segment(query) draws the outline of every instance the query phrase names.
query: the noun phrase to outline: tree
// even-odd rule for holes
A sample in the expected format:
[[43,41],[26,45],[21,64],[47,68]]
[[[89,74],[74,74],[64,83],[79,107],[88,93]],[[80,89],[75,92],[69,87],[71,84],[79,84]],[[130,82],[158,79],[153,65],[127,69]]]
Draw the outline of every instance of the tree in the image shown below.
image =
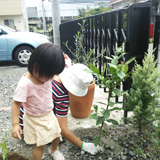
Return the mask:
[[156,105],[157,107],[159,94],[158,91],[160,83],[160,82],[159,78],[160,74],[157,67],[156,68],[156,63],[154,55],[150,53],[149,53],[147,54],[146,54],[142,63],[143,64],[142,66],[136,63],[133,70],[132,71],[132,85],[128,96],[127,97],[127,101],[125,105],[126,106],[128,110],[133,111],[133,118],[135,126],[136,127],[138,128],[139,132],[139,137],[145,129],[150,128],[150,126],[154,120],[154,114]]
[[101,13],[106,12],[111,10],[111,8],[109,7],[105,8],[107,7],[101,6],[100,7],[93,9],[92,9],[88,7],[86,8],[88,9],[81,8],[83,9],[78,9],[78,16],[79,14],[78,18],[88,17],[89,16]]
[[[108,92],[107,103],[99,102],[104,105],[105,105],[105,109],[104,107],[100,114],[99,112],[98,114],[98,105],[93,105],[95,110],[95,114],[94,112],[90,117],[94,119],[96,119],[96,125],[100,125],[100,129],[98,135],[95,140],[94,143],[96,146],[100,141],[100,139],[102,135],[104,132],[104,126],[105,122],[108,122],[113,124],[114,125],[118,125],[118,122],[114,119],[110,118],[111,112],[121,110],[121,108],[120,107],[116,107],[117,102],[113,102],[112,97],[112,96],[116,96],[119,97],[124,95],[125,93],[124,91],[119,89],[122,83],[129,75],[128,68],[129,70],[128,65],[136,59],[133,57],[127,61],[125,62],[120,62],[120,59],[126,54],[123,50],[122,52],[122,47],[121,47],[116,50],[117,54],[110,57],[106,56],[103,56],[109,61],[111,61],[108,63],[109,67],[107,68],[106,67],[106,63],[104,66],[104,70],[100,73],[98,68],[92,64],[90,64],[91,73],[96,76],[97,80],[101,82],[99,85],[100,85],[103,87],[107,88]],[[105,75],[106,69],[108,69],[109,72],[106,74]]]

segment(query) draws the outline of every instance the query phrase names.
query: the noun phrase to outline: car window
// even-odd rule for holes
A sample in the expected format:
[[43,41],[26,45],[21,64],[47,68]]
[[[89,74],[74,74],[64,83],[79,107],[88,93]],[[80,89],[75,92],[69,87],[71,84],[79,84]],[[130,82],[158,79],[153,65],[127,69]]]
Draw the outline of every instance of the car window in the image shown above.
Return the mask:
[[0,30],[0,35],[7,34],[7,32],[6,32],[2,29],[0,27],[1,32]]
[[15,32],[17,31],[5,25],[0,25],[0,27],[3,31],[8,32]]
[[7,34],[6,30],[5,32],[2,28],[0,28],[1,30],[0,35]]

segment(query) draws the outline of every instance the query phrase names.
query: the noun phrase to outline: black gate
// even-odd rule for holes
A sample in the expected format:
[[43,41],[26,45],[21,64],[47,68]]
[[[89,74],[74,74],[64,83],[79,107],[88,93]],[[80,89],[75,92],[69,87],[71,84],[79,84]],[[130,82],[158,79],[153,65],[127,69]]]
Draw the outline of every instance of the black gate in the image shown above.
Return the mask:
[[[87,50],[94,49],[94,57],[101,53],[102,49],[106,48],[108,50],[104,54],[108,56],[115,55],[117,47],[123,46],[124,50],[128,53],[123,58],[124,61],[126,61],[132,57],[136,57],[136,59],[141,65],[144,54],[148,48],[149,40],[150,24],[152,4],[149,2],[144,2],[142,3],[135,3],[128,7],[117,10],[104,13],[97,15],[92,16],[64,23],[60,25],[60,30],[61,46],[64,52],[72,58],[72,55],[68,51],[64,44],[68,41],[68,46],[75,49],[74,42],[74,36],[80,28],[79,27],[78,23],[82,24],[83,20],[86,20],[85,25],[86,26],[85,31],[85,40],[84,44]],[[103,65],[106,60],[102,57],[100,57],[97,65],[100,71],[103,69]],[[128,90],[131,85],[131,79],[126,80],[123,85],[124,90]],[[159,47],[157,41],[154,41],[154,47]],[[160,21],[158,21],[160,17],[157,17],[157,26],[159,26]],[[131,71],[134,64],[133,63],[129,67]],[[155,35],[155,39],[158,37]]]

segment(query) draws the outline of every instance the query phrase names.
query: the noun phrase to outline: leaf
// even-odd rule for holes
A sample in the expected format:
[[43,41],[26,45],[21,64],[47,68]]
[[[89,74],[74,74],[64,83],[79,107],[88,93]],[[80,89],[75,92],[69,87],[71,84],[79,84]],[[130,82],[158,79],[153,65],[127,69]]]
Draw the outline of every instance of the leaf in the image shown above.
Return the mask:
[[107,132],[105,129],[102,129],[101,133],[103,134]]
[[96,113],[97,113],[98,109],[98,105],[94,105],[96,104],[92,105],[93,106]]
[[115,120],[113,119],[110,119],[106,120],[106,121],[113,124],[114,125],[118,125],[118,122]]
[[110,117],[110,113],[109,110],[105,110],[105,112],[103,114],[106,120],[107,119]]
[[119,59],[123,57],[123,56],[127,54],[128,53],[123,53],[117,58]]
[[[95,84],[102,87],[103,88],[104,87],[105,89],[106,85],[102,83],[98,83],[100,84]],[[95,81],[98,82],[99,82],[99,80]]]
[[108,103],[109,106],[113,107],[115,103],[110,101]]
[[107,69],[111,72],[115,72],[117,70],[115,68],[111,67],[110,67]]
[[92,64],[90,64],[90,68],[94,73],[99,74],[99,69]]
[[119,70],[117,70],[117,74],[120,79],[123,79],[126,75],[123,71]]
[[110,60],[112,60],[112,58],[107,56],[103,56],[107,59]]
[[96,137],[94,141],[94,145],[97,146],[98,145],[100,141],[100,137]]
[[100,102],[96,102],[100,104],[106,105],[106,103]]
[[97,119],[96,125],[102,124],[105,120],[104,116],[99,116]]
[[103,71],[101,75],[104,76],[105,70],[106,72],[106,63],[104,63],[104,67]]
[[0,147],[4,150],[5,149],[4,145],[0,143]]
[[97,119],[97,114],[91,114],[89,117],[93,119]]
[[117,67],[117,69],[122,70],[123,64],[119,64]]
[[123,51],[122,50],[122,46],[121,46],[117,48],[117,55],[120,55],[118,54],[125,52]]
[[3,160],[6,160],[6,154],[3,154]]
[[103,107],[101,113],[104,114],[105,110]]
[[123,68],[123,72],[126,74],[128,71],[128,65],[125,64]]
[[99,75],[97,76],[99,80],[104,80],[105,77],[101,75]]
[[111,63],[108,63],[109,66],[113,68],[117,69],[117,66]]
[[120,95],[121,97],[121,90],[117,89],[113,89],[113,91],[115,94],[116,95],[119,97]]
[[118,63],[118,57],[117,56],[113,56],[113,58],[111,62],[113,63],[111,64],[117,65]]
[[123,94],[127,96],[129,96],[129,95],[128,91],[124,91]]
[[118,107],[113,107],[115,108],[108,110],[110,111],[114,111],[114,110],[118,111],[119,109],[119,111],[123,109]]
[[127,63],[127,65],[136,59],[134,58],[136,57],[134,57],[130,58],[126,63],[125,61],[125,66]]

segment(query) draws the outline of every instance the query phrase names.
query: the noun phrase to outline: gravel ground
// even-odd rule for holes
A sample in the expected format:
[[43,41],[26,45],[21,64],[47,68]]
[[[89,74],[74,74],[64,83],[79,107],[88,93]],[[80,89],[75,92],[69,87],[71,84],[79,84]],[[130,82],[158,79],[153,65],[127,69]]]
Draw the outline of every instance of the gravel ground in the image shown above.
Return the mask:
[[[106,126],[108,130],[102,137],[100,145],[103,147],[103,151],[93,156],[87,153],[85,153],[76,147],[71,144],[67,141],[64,142],[59,145],[59,149],[64,155],[67,160],[152,160],[150,153],[146,152],[146,157],[143,157],[136,154],[134,144],[136,140],[137,136],[136,137],[136,132],[131,130],[130,125],[121,124],[117,126]],[[12,98],[18,81],[24,72],[25,73],[28,69],[20,67],[13,63],[2,63],[0,66],[0,125],[0,142],[3,136],[6,131],[8,131],[7,138],[7,147],[9,152],[16,152],[24,156],[30,160],[32,160],[32,150],[34,146],[30,145],[26,145],[23,140],[20,141],[16,139],[12,138],[10,130],[12,129],[11,122],[11,110]],[[95,127],[95,120],[87,118],[81,120],[73,118],[69,112],[68,121],[68,127],[82,140],[88,142],[93,142],[94,138],[96,137],[97,131]],[[43,156],[43,160],[50,160],[52,159],[48,153],[48,149],[51,145],[47,145]],[[94,98],[99,101],[105,98],[103,93],[97,92],[95,90],[96,97]],[[119,111],[117,114],[112,116],[119,117],[116,115],[120,115]],[[157,160],[160,158],[156,158],[153,160]],[[0,148],[0,154],[2,151]]]

